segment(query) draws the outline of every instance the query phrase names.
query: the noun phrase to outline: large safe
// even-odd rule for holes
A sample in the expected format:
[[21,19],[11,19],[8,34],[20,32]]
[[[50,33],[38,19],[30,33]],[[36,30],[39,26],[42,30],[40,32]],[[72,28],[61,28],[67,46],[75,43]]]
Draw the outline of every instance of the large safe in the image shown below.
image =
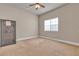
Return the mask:
[[15,44],[16,42],[16,21],[10,20],[8,20],[0,19],[0,46],[4,46],[12,44]]

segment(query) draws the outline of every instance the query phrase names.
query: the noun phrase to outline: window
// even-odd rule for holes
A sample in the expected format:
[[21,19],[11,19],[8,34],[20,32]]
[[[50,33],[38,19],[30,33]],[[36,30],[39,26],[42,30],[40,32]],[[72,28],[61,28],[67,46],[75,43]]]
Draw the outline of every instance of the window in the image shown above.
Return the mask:
[[44,21],[44,31],[58,31],[58,17],[55,18],[47,20]]

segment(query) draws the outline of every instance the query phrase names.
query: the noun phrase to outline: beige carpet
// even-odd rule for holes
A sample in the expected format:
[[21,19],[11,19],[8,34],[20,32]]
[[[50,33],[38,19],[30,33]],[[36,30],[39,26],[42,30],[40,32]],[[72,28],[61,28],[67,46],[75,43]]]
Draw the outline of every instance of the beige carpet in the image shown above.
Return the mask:
[[57,42],[52,40],[45,39],[41,38],[34,38],[36,39],[31,39],[17,42],[17,44],[9,45],[4,47],[0,47],[0,55],[5,56],[3,55],[10,56],[12,55],[13,56],[57,56],[55,55],[59,56],[63,56],[64,54],[64,56],[69,55],[79,55],[79,47],[66,44]]

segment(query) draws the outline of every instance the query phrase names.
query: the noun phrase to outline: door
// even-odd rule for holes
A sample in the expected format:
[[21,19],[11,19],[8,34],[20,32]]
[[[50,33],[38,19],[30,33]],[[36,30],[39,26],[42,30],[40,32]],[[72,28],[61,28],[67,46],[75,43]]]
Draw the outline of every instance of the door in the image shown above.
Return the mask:
[[16,43],[16,22],[14,21],[6,20],[2,20],[2,34],[1,45],[3,46]]
[[2,27],[1,23],[2,21],[0,19],[0,47],[1,45],[1,41],[2,37],[1,32],[2,34],[1,27]]

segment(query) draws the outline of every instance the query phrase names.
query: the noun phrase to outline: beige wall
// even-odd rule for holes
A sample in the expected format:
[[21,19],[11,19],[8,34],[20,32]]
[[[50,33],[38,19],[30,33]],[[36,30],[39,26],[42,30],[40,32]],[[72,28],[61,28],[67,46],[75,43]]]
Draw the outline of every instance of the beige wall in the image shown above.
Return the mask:
[[36,36],[38,32],[37,26],[38,28],[38,17],[37,16],[32,14],[27,11],[22,10],[17,8],[14,8],[14,7],[1,4],[0,5],[0,19],[13,20],[17,21],[16,22],[16,37],[17,39],[29,37],[34,36]]
[[[79,43],[79,4],[69,4],[65,6],[54,11],[49,12],[44,14],[40,16],[39,17],[39,28],[40,26],[39,31],[39,35],[42,36],[46,36],[52,38],[56,38],[60,40],[71,41],[71,42],[75,42]],[[45,32],[44,30],[44,26],[43,22],[44,24],[44,20],[56,17],[57,15],[59,18],[59,31],[57,32]]]

